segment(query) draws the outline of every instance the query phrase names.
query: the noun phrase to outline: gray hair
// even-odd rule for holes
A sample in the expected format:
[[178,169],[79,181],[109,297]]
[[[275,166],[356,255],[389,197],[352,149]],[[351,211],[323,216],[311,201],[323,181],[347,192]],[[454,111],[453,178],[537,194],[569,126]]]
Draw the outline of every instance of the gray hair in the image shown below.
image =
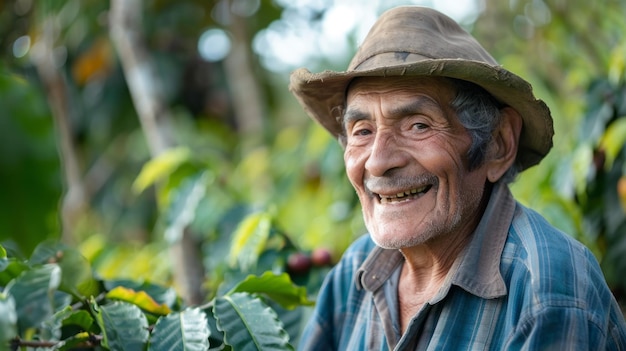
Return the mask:
[[[449,79],[457,91],[455,99],[451,102],[451,106],[456,112],[461,123],[469,133],[472,139],[472,143],[468,152],[468,158],[470,170],[480,167],[485,160],[487,150],[490,143],[493,139],[493,132],[498,126],[501,120],[501,115],[500,111],[504,106],[483,88],[471,82],[455,79]],[[514,181],[519,171],[519,167],[516,162],[505,172],[500,181],[507,183]]]

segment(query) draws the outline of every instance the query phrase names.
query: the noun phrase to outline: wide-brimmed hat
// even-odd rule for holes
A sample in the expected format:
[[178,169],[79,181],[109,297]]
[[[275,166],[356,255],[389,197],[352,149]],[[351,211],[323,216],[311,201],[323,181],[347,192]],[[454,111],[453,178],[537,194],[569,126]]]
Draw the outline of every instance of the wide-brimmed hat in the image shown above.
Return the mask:
[[341,120],[347,88],[352,79],[359,77],[427,76],[448,77],[473,82],[486,90],[500,102],[517,110],[523,120],[517,159],[518,166],[523,170],[540,162],[552,147],[553,124],[549,109],[543,101],[536,99],[528,82],[500,66],[496,61],[475,39],[452,19],[435,10],[417,6],[403,6],[386,11],[373,26],[356,53],[345,72],[326,71],[319,73],[312,73],[303,67],[295,71],[290,76],[290,89],[307,113],[337,138],[342,132]]

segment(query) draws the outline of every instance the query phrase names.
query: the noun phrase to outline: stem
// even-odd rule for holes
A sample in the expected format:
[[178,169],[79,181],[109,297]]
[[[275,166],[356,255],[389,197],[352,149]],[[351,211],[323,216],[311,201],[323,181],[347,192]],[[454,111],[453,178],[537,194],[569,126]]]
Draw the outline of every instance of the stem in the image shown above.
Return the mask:
[[[11,350],[17,351],[20,347],[43,348],[51,348],[56,346],[60,341],[27,341],[19,339],[19,336],[10,341],[10,346]],[[101,341],[103,340],[103,336],[94,334],[89,334],[89,340],[82,343],[78,344],[71,349],[94,348],[101,345]]]

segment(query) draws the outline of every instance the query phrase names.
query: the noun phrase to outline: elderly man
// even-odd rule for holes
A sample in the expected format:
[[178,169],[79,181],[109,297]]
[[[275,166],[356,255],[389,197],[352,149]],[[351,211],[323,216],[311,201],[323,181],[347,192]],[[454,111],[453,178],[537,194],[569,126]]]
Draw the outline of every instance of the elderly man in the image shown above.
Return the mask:
[[383,13],[363,42],[346,72],[311,73],[303,68],[292,73],[290,89],[308,113],[338,139],[343,147],[346,172],[359,197],[368,234],[354,242],[326,278],[311,319],[301,337],[300,350],[626,350],[626,323],[605,281],[598,264],[589,250],[545,221],[540,215],[514,201],[507,184],[520,172],[538,163],[552,147],[553,128],[549,108],[534,96],[528,82],[503,68],[466,32],[447,16],[424,7],[399,7]]

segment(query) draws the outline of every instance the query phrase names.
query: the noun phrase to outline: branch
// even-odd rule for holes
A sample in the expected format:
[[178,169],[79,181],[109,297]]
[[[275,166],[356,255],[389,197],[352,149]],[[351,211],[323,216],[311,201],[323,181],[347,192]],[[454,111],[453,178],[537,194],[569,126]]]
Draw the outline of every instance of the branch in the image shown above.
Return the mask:
[[147,141],[153,156],[158,155],[175,144],[170,134],[171,129],[169,111],[163,104],[162,85],[157,76],[157,71],[151,61],[149,53],[145,46],[140,25],[142,21],[142,0],[113,0],[111,3],[110,32],[113,42],[116,47],[129,89],[143,129],[146,134]]
[[[21,340],[18,336],[10,341],[10,350],[17,350],[22,347],[41,348],[51,348],[57,346],[61,341],[27,341]],[[89,334],[89,339],[84,342],[76,344],[72,349],[93,348],[100,346],[103,339],[103,335]]]

